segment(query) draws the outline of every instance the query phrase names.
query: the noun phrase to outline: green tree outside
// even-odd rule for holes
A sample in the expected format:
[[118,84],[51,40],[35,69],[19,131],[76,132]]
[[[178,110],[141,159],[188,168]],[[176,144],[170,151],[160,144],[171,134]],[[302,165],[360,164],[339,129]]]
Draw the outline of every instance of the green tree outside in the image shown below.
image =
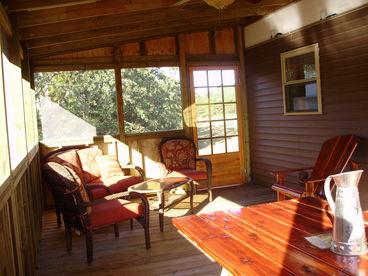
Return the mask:
[[[43,96],[97,128],[97,135],[118,134],[117,107],[116,102],[115,79],[114,70],[91,70],[87,71],[72,71],[35,73],[35,83],[36,97]],[[134,68],[134,69],[122,69],[125,124],[126,133],[135,133],[182,129],[182,116],[180,82],[177,76],[177,68]]]

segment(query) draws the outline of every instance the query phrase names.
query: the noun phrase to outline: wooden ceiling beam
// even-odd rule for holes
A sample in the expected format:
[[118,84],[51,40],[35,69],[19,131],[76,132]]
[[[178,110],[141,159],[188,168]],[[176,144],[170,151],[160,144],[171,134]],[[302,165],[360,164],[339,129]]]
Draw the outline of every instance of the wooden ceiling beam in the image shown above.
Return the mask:
[[62,41],[62,37],[66,38],[69,33],[71,37],[79,36],[72,33],[81,33],[81,37],[84,35],[91,35],[100,33],[102,31],[108,32],[125,28],[139,27],[140,24],[145,25],[149,24],[156,25],[160,25],[160,21],[166,21],[170,20],[174,22],[181,21],[195,24],[198,19],[203,18],[210,17],[218,21],[245,17],[250,16],[264,15],[282,6],[273,6],[269,7],[257,8],[241,7],[231,8],[225,10],[219,15],[218,11],[210,7],[204,7],[200,9],[185,9],[177,7],[144,12],[124,15],[115,15],[84,19],[60,23],[56,23],[48,25],[42,25],[20,29],[19,33],[22,40],[29,40],[39,38],[53,37],[57,40]]
[[112,35],[97,39],[95,38],[88,39],[76,42],[75,41],[56,45],[32,49],[29,50],[29,54],[30,58],[49,56],[70,52],[75,51],[79,51],[96,48],[127,43],[156,38],[175,35],[179,33],[183,33],[208,30],[214,28],[238,25],[246,25],[250,20],[249,18],[241,18],[239,19],[223,21],[220,27],[215,19],[210,22],[203,22],[203,24],[174,27],[169,27],[157,29],[153,28],[151,30],[137,31],[139,32],[133,30],[122,35]]
[[106,0],[104,1],[99,1],[94,3],[78,5],[42,10],[27,12],[22,12],[16,13],[19,28],[30,26],[40,25],[79,19],[93,17],[132,12],[161,8],[165,8],[176,2],[176,0],[154,0],[150,1],[144,0]]
[[13,0],[8,2],[8,4],[7,9],[9,13],[19,12],[26,11],[34,11],[48,9],[63,7],[78,5],[85,4],[93,3],[102,0],[46,0],[48,1],[42,0],[29,0],[23,1],[18,0]]
[[0,3],[0,25],[1,27],[8,36],[12,36],[12,26],[5,10],[3,7],[2,3]]
[[230,14],[219,21],[216,17],[209,15],[203,14],[186,19],[182,19],[175,17],[169,17],[163,14],[160,17],[150,18],[138,23],[130,23],[109,28],[104,28],[90,31],[67,34],[59,35],[52,37],[30,40],[26,42],[29,49],[32,49],[41,47],[57,45],[74,41],[76,43],[93,38],[99,39],[104,37],[113,36],[124,35],[132,30],[135,32],[142,32],[146,31],[149,32],[153,30],[166,29],[168,26],[173,27],[181,27],[197,25],[205,26],[208,23],[221,25],[222,21],[238,19],[243,17],[234,17]]

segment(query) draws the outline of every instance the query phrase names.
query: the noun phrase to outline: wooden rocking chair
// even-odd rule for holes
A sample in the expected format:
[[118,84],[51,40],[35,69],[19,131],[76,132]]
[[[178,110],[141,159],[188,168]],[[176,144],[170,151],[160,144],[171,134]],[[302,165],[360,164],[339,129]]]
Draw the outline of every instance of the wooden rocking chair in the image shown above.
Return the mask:
[[[352,161],[351,158],[358,144],[358,138],[353,135],[346,135],[342,136],[336,136],[324,142],[322,146],[314,167],[306,168],[293,169],[281,171],[273,171],[272,174],[276,176],[276,183],[272,187],[277,193],[278,201],[284,200],[286,196],[290,198],[294,198],[306,196],[324,197],[323,183],[329,175],[335,174],[343,172],[349,161],[352,170],[358,169],[358,164]],[[299,183],[304,186],[299,189],[290,187],[285,184],[285,174],[294,173],[299,171]],[[312,170],[309,176],[305,170]]]

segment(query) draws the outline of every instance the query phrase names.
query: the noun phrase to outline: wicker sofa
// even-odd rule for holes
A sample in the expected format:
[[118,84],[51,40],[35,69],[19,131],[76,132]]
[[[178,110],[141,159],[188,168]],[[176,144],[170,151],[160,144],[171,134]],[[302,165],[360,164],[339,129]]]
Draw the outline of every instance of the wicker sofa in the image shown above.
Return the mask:
[[[125,165],[119,164],[118,159],[116,155],[103,155],[100,149],[93,147],[84,147],[82,148],[72,148],[58,149],[47,154],[43,160],[43,164],[50,162],[55,162],[60,164],[66,168],[73,177],[75,182],[84,186],[91,200],[95,200],[106,196],[112,194],[126,191],[131,186],[145,180],[144,170],[137,166],[131,165]],[[55,201],[58,217],[58,225],[61,226],[60,214],[60,210],[58,210],[58,203]],[[131,168],[139,172],[139,176],[130,175]]]

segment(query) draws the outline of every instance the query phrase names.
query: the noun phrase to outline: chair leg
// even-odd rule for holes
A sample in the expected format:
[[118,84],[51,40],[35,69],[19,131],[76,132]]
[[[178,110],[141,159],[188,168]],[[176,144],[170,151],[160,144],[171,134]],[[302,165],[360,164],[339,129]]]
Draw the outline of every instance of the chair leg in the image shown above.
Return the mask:
[[65,224],[65,228],[66,242],[66,246],[67,252],[70,252],[72,249],[72,229],[70,225],[66,223]]
[[60,207],[56,207],[56,211],[57,223],[57,227],[60,228],[62,223],[61,220],[61,211]]
[[210,184],[208,182],[207,189],[208,187],[208,192],[209,202],[212,202],[213,201],[212,188]]
[[281,201],[285,200],[285,195],[279,192],[277,192],[277,201]]
[[92,231],[90,230],[86,230],[86,241],[87,259],[87,263],[91,263],[93,259],[93,240]]
[[130,228],[132,231],[133,227],[133,219],[130,219]]
[[119,237],[119,228],[118,223],[115,223],[114,226],[115,237]]

